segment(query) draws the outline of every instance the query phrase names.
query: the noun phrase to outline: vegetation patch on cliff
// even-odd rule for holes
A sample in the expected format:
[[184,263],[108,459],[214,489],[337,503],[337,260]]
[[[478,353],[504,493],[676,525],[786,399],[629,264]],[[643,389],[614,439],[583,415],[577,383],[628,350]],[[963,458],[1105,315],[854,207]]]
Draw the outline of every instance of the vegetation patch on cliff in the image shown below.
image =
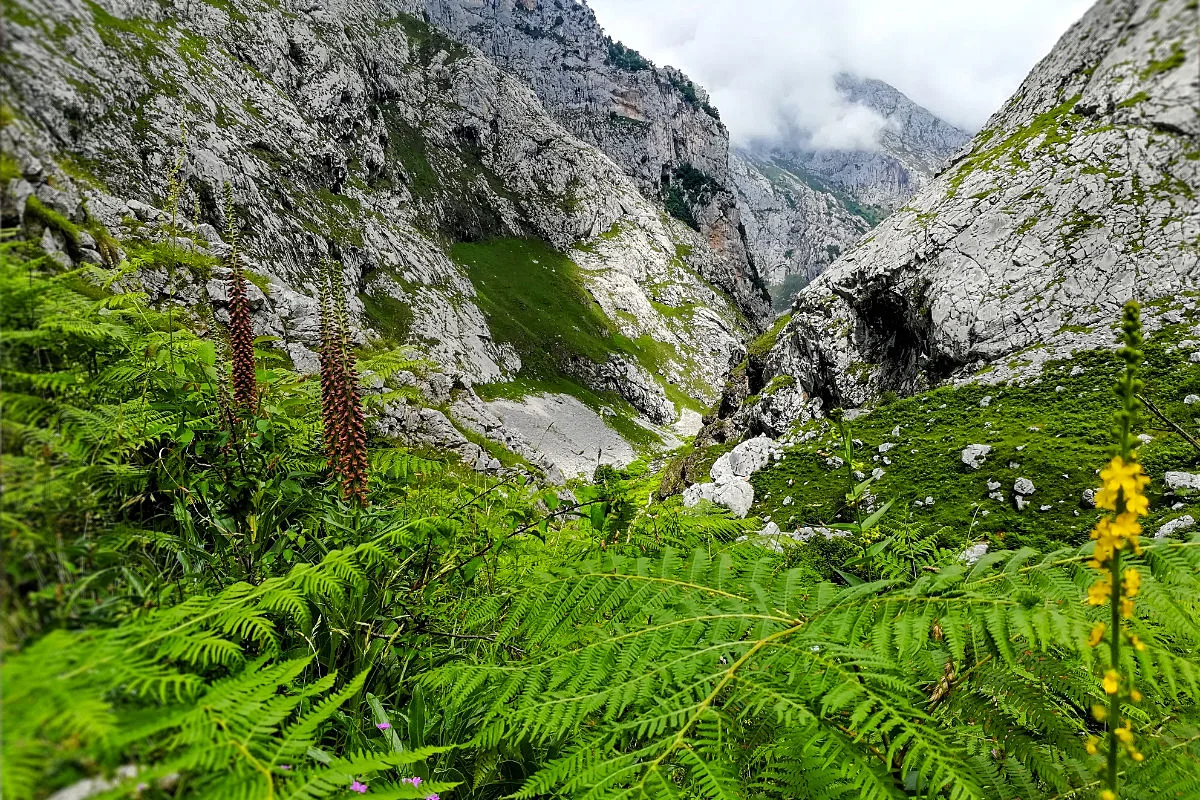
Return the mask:
[[[533,392],[567,393],[592,406],[608,405],[620,413],[606,420],[633,444],[658,438],[631,421],[637,413],[617,396],[596,392],[584,386],[568,366],[570,358],[582,358],[601,365],[617,354],[642,367],[660,380],[663,366],[672,356],[671,348],[648,337],[632,339],[622,334],[588,292],[580,268],[571,259],[538,240],[500,239],[479,243],[458,243],[452,248],[451,257],[465,268],[477,292],[476,300],[496,340],[513,346],[523,362],[517,381],[501,386],[480,388],[481,395],[517,398]],[[695,408],[696,402],[677,387],[668,384],[662,387],[672,402]],[[627,416],[628,426],[620,419]]]

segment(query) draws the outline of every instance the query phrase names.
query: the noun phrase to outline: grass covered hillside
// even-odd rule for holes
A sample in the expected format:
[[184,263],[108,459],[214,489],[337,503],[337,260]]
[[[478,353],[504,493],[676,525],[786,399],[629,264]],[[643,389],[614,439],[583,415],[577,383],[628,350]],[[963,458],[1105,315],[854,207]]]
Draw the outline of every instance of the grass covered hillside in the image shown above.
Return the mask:
[[[1111,447],[1110,433],[1102,421],[1115,407],[1112,386],[1121,364],[1111,352],[1085,351],[1068,360],[1047,362],[1038,377],[1018,385],[975,383],[945,387],[875,407],[850,422],[858,471],[867,475],[883,470],[869,490],[882,500],[896,501],[886,519],[951,530],[953,543],[984,542],[1002,548],[1083,545],[1099,513],[1084,495],[1095,488],[1099,468]],[[805,423],[792,438],[800,440],[783,460],[754,475],[757,513],[786,529],[846,521],[848,481],[839,428],[827,420]],[[1196,432],[1200,403],[1184,402],[1191,395],[1200,395],[1200,365],[1192,361],[1198,312],[1180,311],[1180,322],[1166,325],[1146,338],[1145,395],[1174,424]],[[1149,440],[1141,449],[1141,461],[1154,479],[1149,490],[1155,509],[1148,524],[1155,525],[1186,515],[1200,519],[1197,499],[1185,490],[1171,494],[1161,482],[1166,471],[1198,471],[1200,452],[1168,423],[1148,412],[1142,433]],[[976,470],[963,462],[961,453],[973,444],[992,448]],[[1035,484],[1023,511],[1016,508],[1014,484],[1023,477]]]

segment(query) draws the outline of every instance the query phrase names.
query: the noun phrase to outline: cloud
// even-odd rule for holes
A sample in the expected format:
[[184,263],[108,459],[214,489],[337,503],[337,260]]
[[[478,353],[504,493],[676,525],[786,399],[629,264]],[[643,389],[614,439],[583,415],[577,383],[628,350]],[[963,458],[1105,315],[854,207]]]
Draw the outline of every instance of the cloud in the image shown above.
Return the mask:
[[876,115],[846,102],[834,88],[833,77],[843,71],[887,81],[950,123],[975,131],[1013,93],[1032,67],[1091,4],[1090,0],[1006,0],[1005,4],[971,0],[629,0],[588,0],[608,33],[660,64],[676,65],[708,89],[735,139],[746,141],[783,136],[806,139],[815,148],[871,147],[885,122]]

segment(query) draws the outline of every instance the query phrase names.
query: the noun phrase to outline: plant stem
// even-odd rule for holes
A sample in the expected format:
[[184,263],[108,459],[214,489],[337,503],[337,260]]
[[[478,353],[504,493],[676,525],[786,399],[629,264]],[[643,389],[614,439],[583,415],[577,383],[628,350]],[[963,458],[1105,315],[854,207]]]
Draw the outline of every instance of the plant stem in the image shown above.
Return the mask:
[[[1120,670],[1121,616],[1120,610],[1121,590],[1120,574],[1121,550],[1115,549],[1110,562],[1110,578],[1112,585],[1110,625],[1110,657],[1112,670]],[[1119,744],[1115,730],[1120,726],[1120,686],[1109,698],[1108,728],[1107,777],[1108,787],[1115,795],[1117,791],[1118,775],[1118,750]],[[1122,501],[1118,506],[1124,506]]]

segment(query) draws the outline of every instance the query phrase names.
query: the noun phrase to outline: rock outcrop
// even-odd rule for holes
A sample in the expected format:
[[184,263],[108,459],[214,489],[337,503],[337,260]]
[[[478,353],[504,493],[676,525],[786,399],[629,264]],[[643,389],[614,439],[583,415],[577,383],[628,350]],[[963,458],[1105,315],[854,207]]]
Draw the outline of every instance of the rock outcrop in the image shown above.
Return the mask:
[[968,142],[970,135],[934,115],[885,82],[843,74],[836,77],[836,88],[848,103],[871,110],[882,122],[874,150],[813,149],[798,132],[799,141],[760,142],[734,152],[732,167],[749,248],[762,277],[775,291],[790,294],[819,274],[884,217],[930,183],[951,156]]
[[731,164],[748,245],[761,275],[774,292],[791,292],[815,278],[872,228],[873,221],[849,209],[843,200],[810,177],[773,161],[771,156],[738,149],[731,155]]
[[[756,328],[766,304],[754,294],[755,273],[737,253],[736,214],[720,227],[718,204],[694,206],[704,233],[668,215],[655,196],[596,146],[573,135],[521,78],[421,18],[428,9],[420,0],[335,0],[317,5],[226,0],[218,3],[56,0],[15,0],[6,7],[4,48],[0,53],[0,147],[4,154],[3,224],[21,225],[63,263],[104,260],[104,247],[142,267],[139,278],[154,300],[192,305],[211,302],[222,315],[221,283],[209,277],[227,246],[220,233],[230,223],[223,198],[227,184],[247,266],[255,277],[255,332],[273,335],[300,370],[316,369],[317,282],[326,259],[341,268],[360,342],[413,347],[467,395],[474,384],[512,381],[527,376],[528,343],[495,335],[496,316],[518,312],[483,304],[487,280],[457,256],[456,243],[533,239],[558,252],[554,276],[596,317],[602,343],[582,353],[565,344],[551,355],[563,377],[622,401],[655,422],[670,423],[684,411],[668,395],[707,403],[746,331]],[[673,162],[725,163],[722,127],[702,108],[693,114],[696,142],[688,142],[690,126],[672,130]],[[449,437],[468,459],[484,460],[433,418],[398,412],[392,427]],[[551,269],[536,258],[516,256],[511,268]],[[646,113],[680,117],[681,110],[647,105]],[[569,404],[555,399],[544,404],[552,412]],[[90,231],[106,231],[102,248]]]
[[[788,376],[775,405],[804,411],[781,418],[764,417],[759,404],[742,408],[737,385],[725,399],[721,436],[736,428],[755,433],[776,431],[819,408],[859,406],[889,391],[908,393],[948,380],[1001,381],[1020,377],[1022,365],[1069,357],[1075,349],[1109,347],[1120,304],[1133,296],[1147,302],[1195,289],[1200,276],[1200,77],[1197,8],[1186,0],[1107,0],[1097,3],[1033,70],[1017,92],[941,175],[803,291],[768,353],[761,358],[757,385]],[[1031,355],[1011,365],[1001,360],[1021,350]]]

